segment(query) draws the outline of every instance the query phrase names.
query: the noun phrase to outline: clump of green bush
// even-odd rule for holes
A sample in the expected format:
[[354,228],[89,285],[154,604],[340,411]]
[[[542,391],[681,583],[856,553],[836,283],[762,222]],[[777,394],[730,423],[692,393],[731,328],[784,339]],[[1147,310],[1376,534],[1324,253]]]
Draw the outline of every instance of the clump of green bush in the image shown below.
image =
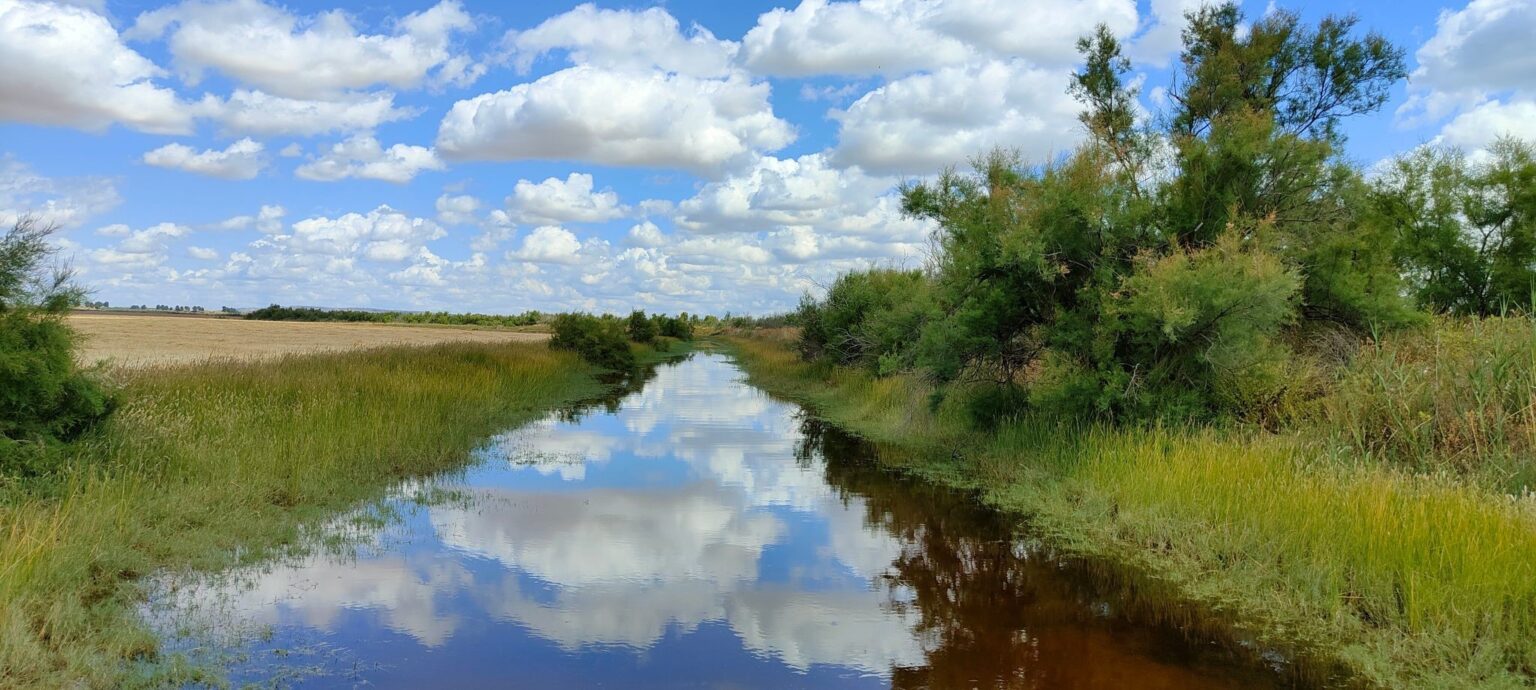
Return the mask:
[[909,367],[912,357],[910,344],[929,317],[929,282],[922,272],[914,270],[876,269],[868,271],[843,274],[833,283],[824,300],[803,299],[796,316],[802,330],[799,345],[802,355],[809,359],[824,357],[841,365],[861,366],[883,376]]
[[551,322],[553,333],[550,343],[551,348],[573,351],[587,361],[598,366],[617,371],[629,371],[635,368],[635,357],[629,346],[629,340],[624,322],[614,317],[600,317],[587,314],[574,313],[557,315]]
[[658,329],[659,335],[683,341],[691,341],[694,337],[693,321],[685,311],[677,316],[656,315],[654,318]]
[[112,403],[100,386],[79,370],[73,358],[76,337],[64,321],[64,316],[86,296],[66,269],[47,270],[45,265],[56,250],[46,241],[57,227],[23,216],[0,239],[0,475],[35,475],[46,471],[47,446],[72,439],[109,413]]

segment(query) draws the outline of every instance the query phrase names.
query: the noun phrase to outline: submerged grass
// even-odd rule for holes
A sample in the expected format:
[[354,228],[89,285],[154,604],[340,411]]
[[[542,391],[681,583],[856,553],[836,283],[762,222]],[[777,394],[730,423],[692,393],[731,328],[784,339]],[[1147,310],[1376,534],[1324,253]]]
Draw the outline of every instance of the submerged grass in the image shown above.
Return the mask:
[[211,570],[254,560],[300,543],[305,531],[339,510],[377,496],[402,478],[456,467],[490,434],[601,390],[590,367],[569,353],[553,352],[542,344],[450,344],[420,348],[387,348],[257,362],[211,362],[190,366],[115,371],[124,404],[110,422],[67,450],[56,477],[24,483],[0,484],[0,687],[112,687],[124,680],[125,660],[154,656],[157,642],[135,614],[142,595],[138,579],[154,571]]
[[[860,372],[803,363],[781,343],[739,338],[733,343],[754,384],[810,403],[831,420],[878,440],[920,451],[899,455],[914,473],[981,492],[986,502],[1027,516],[1034,528],[1067,550],[1111,557],[1171,583],[1176,591],[1267,644],[1303,649],[1318,661],[1343,663],[1362,683],[1387,687],[1529,687],[1536,679],[1536,501],[1528,494],[1510,495],[1495,486],[1528,438],[1532,365],[1517,363],[1529,347],[1529,321],[1503,323],[1443,323],[1433,332],[1410,334],[1376,345],[1347,367],[1333,391],[1296,430],[1277,434],[1245,429],[1123,428],[1063,424],[1032,417],[1011,420],[990,434],[969,430],[958,404],[929,408],[929,386],[909,377],[877,379]],[[1387,448],[1366,439],[1406,435],[1421,446]],[[1386,371],[1420,371],[1380,385]],[[1488,458],[1496,479],[1490,482],[1476,458]],[[1461,343],[1460,349],[1427,347],[1425,343]],[[1473,443],[1492,444],[1472,451],[1450,450]]]

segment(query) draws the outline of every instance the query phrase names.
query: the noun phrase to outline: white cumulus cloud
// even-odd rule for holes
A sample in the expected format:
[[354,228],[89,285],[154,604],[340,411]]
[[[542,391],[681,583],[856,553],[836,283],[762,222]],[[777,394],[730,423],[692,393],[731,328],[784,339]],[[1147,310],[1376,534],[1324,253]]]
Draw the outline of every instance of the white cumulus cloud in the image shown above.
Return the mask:
[[1122,36],[1136,29],[1138,16],[1132,0],[1044,0],[1026,3],[1015,0],[863,0],[856,2],[828,2],[824,0],[804,0],[794,9],[774,9],[760,16],[756,26],[743,38],[742,53],[746,66],[759,73],[786,76],[899,74],[962,65],[983,57],[1018,57],[1055,65],[1069,64],[1076,58],[1075,41],[1103,23]]
[[569,230],[556,226],[542,226],[534,229],[529,235],[524,237],[519,249],[508,253],[508,258],[526,262],[539,263],[572,264],[579,260],[578,255],[582,248],[581,242]]
[[266,165],[264,145],[249,138],[244,138],[221,150],[213,149],[199,152],[188,146],[177,143],[169,144],[145,153],[142,160],[152,166],[176,169],[224,179],[237,180],[254,179]]
[[350,94],[327,100],[308,100],[288,98],[246,89],[237,89],[226,99],[208,95],[194,107],[199,115],[216,120],[226,132],[235,134],[313,136],[336,132],[368,131],[382,124],[414,117],[418,111],[394,106],[394,95],[386,92]]
[[401,184],[409,182],[423,170],[442,170],[444,166],[432,150],[425,147],[400,144],[395,144],[386,149],[372,136],[356,135],[332,146],[330,150],[317,159],[298,167],[294,174],[300,178],[317,181],[335,181],[352,177],[379,180]]
[[724,76],[729,73],[737,48],[734,42],[717,39],[706,29],[695,25],[687,36],[681,31],[678,21],[663,8],[654,7],[641,11],[599,9],[588,3],[550,18],[533,28],[519,32],[509,32],[505,39],[519,69],[526,72],[536,57],[555,50],[567,50],[572,62],[610,67],[650,68],[702,77]]
[[618,195],[610,189],[594,192],[594,180],[590,174],[572,173],[564,180],[551,177],[539,183],[523,180],[517,181],[512,194],[505,200],[511,216],[516,221],[531,224],[557,224],[563,222],[577,222],[594,223],[616,219],[628,215],[628,208],[620,204]]
[[576,160],[612,165],[681,168],[707,174],[749,153],[779,149],[794,140],[793,127],[772,113],[767,83],[754,83],[738,73],[723,79],[702,79],[682,74],[608,70],[581,64],[508,89],[457,102],[441,123],[436,146],[446,157],[468,160]]
[[148,59],[126,46],[109,21],[102,15],[82,7],[24,0],[0,0],[0,74],[0,119],[43,125],[61,125],[100,131],[115,123],[146,132],[165,134],[183,134],[192,130],[193,114],[173,90],[154,83],[164,72]]
[[1018,148],[1028,159],[1037,161],[1069,151],[1081,137],[1078,104],[1066,91],[1068,71],[1037,68],[1024,61],[994,61],[905,77],[873,90],[833,116],[840,122],[839,141],[832,158],[838,165],[857,165],[870,172],[927,174],[963,162],[996,146]]
[[317,99],[381,84],[401,89],[419,86],[430,72],[455,57],[452,36],[473,29],[473,21],[456,0],[448,0],[399,20],[393,34],[360,34],[345,13],[336,10],[300,17],[282,7],[257,0],[188,0],[182,3],[140,14],[128,35],[140,39],[165,38],[183,81],[197,85],[206,70],[214,70],[273,94],[298,99]]

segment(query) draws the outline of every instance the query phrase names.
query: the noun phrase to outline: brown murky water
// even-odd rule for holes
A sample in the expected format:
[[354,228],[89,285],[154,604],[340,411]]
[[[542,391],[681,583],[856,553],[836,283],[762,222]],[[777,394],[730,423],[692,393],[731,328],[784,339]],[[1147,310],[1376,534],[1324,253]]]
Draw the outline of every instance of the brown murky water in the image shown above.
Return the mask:
[[964,495],[899,479],[871,463],[872,448],[743,383],[738,369],[722,355],[702,355],[658,369],[640,391],[586,413],[563,413],[495,439],[466,473],[403,488],[382,528],[337,523],[355,538],[322,553],[176,589],[153,608],[172,649],[223,668],[233,682],[296,687],[1141,688],[1259,688],[1286,685],[1285,664],[1205,641],[1139,602],[1135,588],[1095,574],[1092,565],[1056,558]]

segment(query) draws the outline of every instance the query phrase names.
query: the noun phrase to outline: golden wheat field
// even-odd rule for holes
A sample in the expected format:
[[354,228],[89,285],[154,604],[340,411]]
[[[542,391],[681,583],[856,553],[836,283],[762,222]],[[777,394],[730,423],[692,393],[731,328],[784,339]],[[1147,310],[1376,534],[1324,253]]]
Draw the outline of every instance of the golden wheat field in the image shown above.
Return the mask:
[[524,342],[545,340],[548,334],[477,328],[358,323],[323,323],[272,321],[249,321],[241,319],[143,314],[72,314],[68,323],[84,337],[76,357],[87,366],[104,361],[113,365],[135,366],[184,363],[213,359],[255,359],[290,354],[348,350],[389,345],[429,345],[450,342]]

